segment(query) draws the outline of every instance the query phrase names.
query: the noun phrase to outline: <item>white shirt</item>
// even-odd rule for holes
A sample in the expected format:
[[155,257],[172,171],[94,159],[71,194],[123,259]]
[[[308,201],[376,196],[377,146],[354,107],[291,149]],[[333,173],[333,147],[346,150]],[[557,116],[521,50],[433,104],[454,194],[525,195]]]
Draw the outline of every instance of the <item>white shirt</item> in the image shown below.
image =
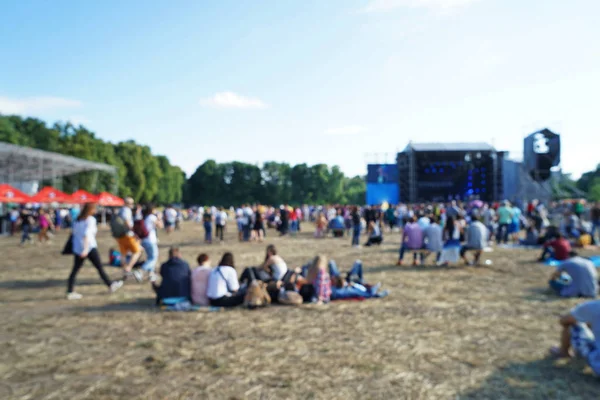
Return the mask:
[[173,208],[169,208],[165,210],[165,215],[167,222],[171,223],[175,223],[177,218],[177,213]]
[[129,227],[133,227],[133,214],[131,208],[127,207],[123,207],[119,212],[119,216],[124,220]]
[[217,213],[219,217],[219,225],[221,226],[225,226],[228,218],[227,213],[224,211],[220,211],[222,212],[217,212]]
[[73,253],[79,255],[84,251],[84,241],[87,237],[88,245],[88,252],[93,249],[97,247],[96,237],[97,231],[97,222],[94,216],[89,216],[88,218],[82,221],[77,221],[74,223],[72,232],[73,236]]
[[153,244],[157,244],[157,238],[156,227],[158,219],[157,215],[151,214],[145,218],[144,223],[148,232],[148,236],[147,237],[142,240],[144,241]]
[[239,284],[236,271],[233,267],[227,266],[220,266],[211,271],[208,281],[207,296],[211,299],[217,299],[229,295],[228,286],[230,291],[237,291],[239,288]]

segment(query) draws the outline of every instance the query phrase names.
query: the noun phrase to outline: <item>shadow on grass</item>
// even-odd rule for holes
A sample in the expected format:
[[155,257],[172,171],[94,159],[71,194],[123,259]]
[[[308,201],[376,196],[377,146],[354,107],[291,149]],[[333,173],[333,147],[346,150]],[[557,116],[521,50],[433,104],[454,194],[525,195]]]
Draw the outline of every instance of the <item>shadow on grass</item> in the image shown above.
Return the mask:
[[155,312],[160,310],[156,305],[156,300],[153,298],[139,298],[133,300],[124,302],[116,303],[110,303],[98,306],[89,306],[75,307],[71,309],[73,310],[87,312],[102,312],[125,311],[146,311]]
[[445,266],[441,265],[439,266],[434,264],[430,265],[422,265],[418,266],[408,265],[398,266],[393,264],[391,265],[384,265],[373,267],[365,267],[365,272],[370,273],[389,272],[393,271],[400,272],[426,272],[449,271],[458,271],[464,269],[459,266]]
[[[34,280],[14,280],[4,281],[0,282],[0,289],[18,290],[25,289],[38,289],[62,287],[66,288],[67,282],[67,275],[62,279]],[[94,285],[102,282],[98,279],[84,279],[80,280],[77,280],[76,284],[79,286],[83,286]]]
[[514,363],[500,369],[493,374],[477,388],[458,396],[458,399],[538,399],[600,399],[600,380],[592,375],[588,371],[584,372],[585,364],[582,360],[564,360],[556,361],[548,358],[528,363]]

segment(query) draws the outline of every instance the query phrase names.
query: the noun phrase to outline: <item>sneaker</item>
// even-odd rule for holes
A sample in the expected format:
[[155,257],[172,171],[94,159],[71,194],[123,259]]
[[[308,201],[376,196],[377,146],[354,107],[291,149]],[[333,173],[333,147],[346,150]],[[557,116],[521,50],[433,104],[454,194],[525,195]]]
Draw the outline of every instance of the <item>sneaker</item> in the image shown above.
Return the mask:
[[148,277],[150,282],[155,282],[157,279],[157,275],[154,271],[150,272]]
[[69,300],[77,300],[82,299],[83,296],[81,294],[74,292],[70,292],[69,294],[68,292],[66,298]]
[[139,270],[133,270],[132,273],[135,279],[138,283],[143,281],[143,272]]
[[401,260],[400,260],[395,264],[398,266],[402,266],[403,265],[403,261]]
[[110,292],[113,293],[120,289],[123,285],[123,281],[121,280],[117,281],[114,281],[110,286]]

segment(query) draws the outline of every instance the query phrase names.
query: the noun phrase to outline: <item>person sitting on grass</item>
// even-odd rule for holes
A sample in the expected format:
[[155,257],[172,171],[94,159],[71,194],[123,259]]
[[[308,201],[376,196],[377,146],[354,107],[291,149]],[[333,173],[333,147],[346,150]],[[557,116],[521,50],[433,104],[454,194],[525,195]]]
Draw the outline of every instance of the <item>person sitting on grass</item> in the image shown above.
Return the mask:
[[210,301],[210,306],[221,307],[235,307],[243,304],[245,292],[241,291],[235,268],[233,254],[227,251],[223,256],[218,266],[211,271],[208,282],[207,295]]
[[288,270],[287,264],[282,257],[277,254],[277,248],[273,245],[269,245],[266,249],[266,253],[265,260],[262,265],[262,269],[263,269],[271,276],[273,280],[277,281],[281,281],[284,277]]
[[[561,297],[581,297],[596,298],[598,290],[598,275],[595,267],[592,261],[581,257],[573,257],[561,263],[551,277],[549,283],[550,287]],[[565,273],[571,278],[566,282],[560,279]]]
[[544,248],[542,253],[538,261],[543,262],[547,259],[548,255],[558,261],[562,261],[567,259],[573,255],[573,254],[570,242],[559,232],[556,239],[548,241],[544,244]]
[[193,270],[191,276],[191,297],[194,304],[202,306],[209,306],[210,302],[207,293],[208,282],[212,269],[210,265],[210,260],[207,254],[203,253],[197,257],[198,266]]
[[533,223],[529,223],[531,224],[527,227],[526,234],[526,238],[524,239],[519,239],[519,241],[520,245],[525,246],[536,246],[538,245],[539,235],[538,231]]
[[365,247],[369,247],[375,244],[378,245],[382,244],[383,239],[380,227],[379,226],[378,222],[372,221],[371,222],[370,220],[368,229],[369,237],[367,243],[365,243]]
[[[396,265],[401,266],[403,263],[403,257],[406,250],[419,250],[423,249],[423,233],[420,227],[416,222],[415,216],[412,216],[404,228],[402,240],[402,245],[400,249],[399,259]],[[413,255],[413,265],[418,265],[417,256],[418,258],[418,252],[415,251]],[[423,256],[421,254],[421,259]]]
[[554,347],[550,349],[552,355],[559,358],[569,358],[573,356],[584,358],[596,375],[600,375],[600,300],[593,300],[581,304],[572,309],[568,314],[560,318],[560,323],[562,327],[560,342],[560,347]]
[[[461,248],[460,253],[461,257],[467,265],[478,265],[484,248],[488,246],[488,231],[484,224],[479,221],[479,217],[473,215],[471,224],[467,227],[466,234],[466,244]],[[474,261],[470,262],[465,255],[469,251],[474,251]]]
[[169,298],[184,298],[188,300],[191,298],[190,288],[191,290],[191,271],[188,263],[181,259],[180,251],[178,247],[171,247],[169,250],[169,257],[168,261],[161,265],[160,272],[162,279],[160,285],[155,282],[151,282],[152,287],[156,293],[157,297],[157,305],[164,299]]
[[310,302],[320,304],[327,303],[330,301],[332,289],[331,284],[331,278],[328,272],[328,265],[327,258],[322,255],[317,255],[314,259],[307,271],[305,278],[306,283],[301,288],[300,294],[301,294],[305,302]]
[[439,223],[439,216],[432,216],[430,224],[425,230],[424,235],[425,246],[428,251],[432,253],[436,253],[436,262],[440,261],[441,254],[444,245],[443,240],[443,231]]

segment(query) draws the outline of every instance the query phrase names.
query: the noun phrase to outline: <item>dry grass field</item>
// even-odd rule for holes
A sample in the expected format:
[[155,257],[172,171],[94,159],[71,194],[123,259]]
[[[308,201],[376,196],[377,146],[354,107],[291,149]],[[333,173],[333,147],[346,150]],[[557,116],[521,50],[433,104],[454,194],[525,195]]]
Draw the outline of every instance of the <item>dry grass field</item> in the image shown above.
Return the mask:
[[[178,244],[191,267],[199,252],[207,252],[215,263],[226,249],[234,252],[238,269],[262,261],[266,243],[275,243],[290,266],[299,266],[319,252],[334,258],[343,271],[357,258],[364,260],[368,282],[382,282],[392,293],[385,299],[292,307],[275,306],[255,312],[241,309],[217,312],[169,312],[156,310],[150,285],[127,282],[122,290],[110,296],[93,269],[88,263],[79,276],[77,290],[85,296],[81,301],[67,301],[63,295],[73,259],[59,255],[67,233],[59,234],[51,245],[16,246],[17,238],[0,238],[0,399],[452,399],[600,399],[600,380],[592,376],[582,361],[553,361],[546,357],[547,349],[558,341],[557,316],[579,302],[557,299],[546,293],[546,281],[552,269],[531,262],[538,254],[532,251],[497,249],[485,255],[494,264],[481,267],[395,267],[400,234],[387,234],[385,244],[378,248],[351,249],[348,239],[313,239],[310,231],[293,238],[275,238],[272,230],[265,244],[241,244],[228,232],[226,245],[203,246],[201,225],[189,223],[171,236],[160,234],[161,262],[171,244]],[[113,242],[107,230],[99,234],[101,253],[105,258]],[[118,269],[108,268],[112,276],[119,277]]]

